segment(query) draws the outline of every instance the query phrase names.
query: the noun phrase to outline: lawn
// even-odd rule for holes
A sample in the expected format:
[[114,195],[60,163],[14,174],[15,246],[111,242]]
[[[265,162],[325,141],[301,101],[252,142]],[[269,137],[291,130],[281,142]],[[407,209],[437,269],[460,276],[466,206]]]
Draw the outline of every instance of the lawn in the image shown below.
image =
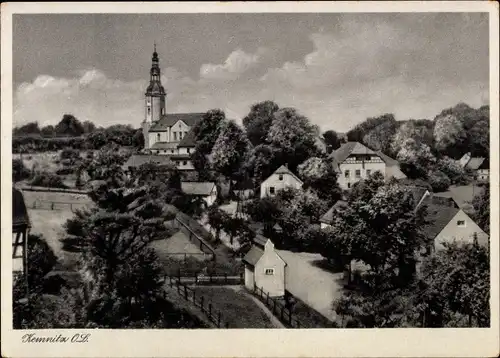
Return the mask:
[[[30,232],[33,234],[42,234],[48,244],[65,267],[72,267],[77,259],[77,254],[70,252],[64,250],[61,240],[66,235],[63,226],[67,220],[74,216],[72,209],[75,210],[81,208],[88,207],[91,203],[90,199],[85,195],[63,193],[45,192],[23,191],[24,197],[32,227]],[[54,210],[51,209],[54,202]],[[32,207],[36,205],[35,209]]]
[[223,323],[228,322],[230,328],[276,328],[268,315],[255,301],[252,297],[239,286],[232,287],[196,286],[192,286],[196,293],[196,297],[204,296],[204,302],[208,303],[212,303],[212,309],[221,312]]

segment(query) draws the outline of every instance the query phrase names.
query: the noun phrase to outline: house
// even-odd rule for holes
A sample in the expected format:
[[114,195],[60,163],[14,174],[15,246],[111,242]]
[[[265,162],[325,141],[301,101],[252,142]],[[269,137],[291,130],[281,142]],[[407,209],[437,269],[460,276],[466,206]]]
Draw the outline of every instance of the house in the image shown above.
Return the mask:
[[338,211],[343,209],[348,205],[346,201],[340,200],[339,200],[319,219],[320,223],[321,229],[324,229],[331,226],[332,223],[335,215]]
[[476,172],[476,178],[478,181],[485,182],[489,181],[489,158],[486,158],[478,168]]
[[291,188],[300,189],[304,183],[284,165],[282,165],[272,174],[265,180],[261,184],[260,191],[261,189],[260,196],[262,198],[268,196],[274,196],[280,190],[287,188]]
[[193,182],[181,181],[181,189],[186,195],[191,196],[198,197],[202,198],[205,202],[207,207],[213,205],[217,198],[218,189],[214,182]]
[[22,274],[23,272],[27,272],[27,266],[28,264],[27,259],[28,235],[31,225],[28,214],[27,209],[22,192],[16,188],[12,188],[12,235],[13,233],[12,242],[12,246],[13,272],[16,274]]
[[268,293],[270,297],[281,297],[285,295],[285,273],[286,263],[275,250],[274,245],[270,240],[258,235],[254,242],[254,244],[243,259],[245,266],[245,287],[253,292],[256,287],[262,289],[264,293]]
[[195,136],[191,129],[198,121],[202,120],[204,113],[166,113],[166,93],[161,81],[161,71],[159,65],[159,58],[155,47],[152,58],[152,65],[150,71],[150,82],[145,94],[145,102],[144,119],[141,126],[143,131],[144,139],[144,152],[148,154],[163,156],[168,156],[176,165],[179,170],[194,170],[191,157],[195,147]]
[[338,183],[340,187],[345,190],[351,188],[354,183],[366,178],[373,173],[378,172],[382,173],[386,179],[393,177],[398,179],[402,179],[406,177],[401,171],[397,161],[378,151],[374,151],[358,142],[348,142],[341,145],[341,147],[334,151],[331,155],[334,167],[338,175]]
[[470,152],[465,154],[459,161],[459,164],[467,171],[473,173],[474,180],[483,181],[489,181],[489,159],[480,157],[472,157]]
[[443,248],[443,243],[456,241],[472,243],[476,237],[479,245],[488,245],[489,235],[482,230],[474,221],[471,217],[466,214],[452,199],[439,197],[427,197],[422,201],[420,205],[426,205],[427,209],[426,218],[427,222],[423,228],[423,232],[433,244],[429,249],[438,250]]

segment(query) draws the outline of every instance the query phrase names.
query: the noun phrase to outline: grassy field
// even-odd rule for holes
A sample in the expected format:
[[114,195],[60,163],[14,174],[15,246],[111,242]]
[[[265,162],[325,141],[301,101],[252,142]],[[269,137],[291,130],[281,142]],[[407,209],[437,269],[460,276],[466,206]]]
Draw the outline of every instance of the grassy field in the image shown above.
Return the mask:
[[224,322],[228,322],[231,328],[276,328],[268,316],[247,293],[243,292],[237,285],[234,289],[231,287],[197,286],[193,287],[197,297],[204,296],[204,302],[212,302],[212,310],[221,311]]
[[[83,195],[63,193],[23,191],[23,193],[27,207],[32,227],[30,232],[33,234],[41,234],[45,239],[63,265],[67,267],[72,267],[76,259],[76,254],[63,250],[63,246],[61,240],[65,235],[63,226],[67,220],[73,217],[73,210],[91,205],[91,201],[87,196]],[[53,211],[51,209],[53,201],[55,203]],[[33,208],[34,204],[36,208]]]
[[36,153],[24,154],[12,153],[12,159],[22,159],[25,166],[30,170],[34,167],[40,170],[54,172],[58,169],[62,168],[62,165],[54,163],[58,158],[59,160],[60,152],[61,151],[49,152]]

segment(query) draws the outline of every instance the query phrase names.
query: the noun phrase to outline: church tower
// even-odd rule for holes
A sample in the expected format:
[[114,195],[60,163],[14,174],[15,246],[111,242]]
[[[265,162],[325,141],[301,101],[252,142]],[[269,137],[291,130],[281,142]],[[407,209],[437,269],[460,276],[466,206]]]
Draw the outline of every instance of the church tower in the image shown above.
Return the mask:
[[165,108],[165,100],[166,94],[164,88],[161,83],[161,73],[159,65],[159,59],[155,43],[152,59],[152,65],[150,71],[150,82],[145,94],[145,117],[142,124],[145,143],[145,149],[149,149],[149,130],[153,124],[160,120],[162,116],[166,113]]

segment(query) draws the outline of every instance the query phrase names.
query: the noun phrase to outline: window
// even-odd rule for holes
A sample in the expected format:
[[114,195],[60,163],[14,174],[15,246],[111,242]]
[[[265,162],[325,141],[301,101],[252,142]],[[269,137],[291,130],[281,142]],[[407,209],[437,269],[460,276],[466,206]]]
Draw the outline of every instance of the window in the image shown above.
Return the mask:
[[281,174],[279,174],[279,180],[282,181],[283,179],[283,175]]
[[147,112],[149,116],[151,113],[151,109],[148,105]]
[[177,132],[173,132],[174,141],[178,140],[177,139]]
[[161,141],[160,140],[161,136],[160,138],[160,133],[158,133],[157,136],[157,141]]
[[368,176],[371,174],[371,170],[366,170],[367,177]]
[[350,176],[350,171],[349,170],[345,170],[344,174],[345,176],[345,178],[349,178]]
[[165,153],[168,151],[166,150],[162,151]]
[[179,140],[182,140],[183,136],[183,132],[179,132]]
[[186,166],[187,165],[187,161],[183,161],[183,165]]
[[274,269],[272,268],[266,268],[265,271],[265,275],[274,275]]
[[191,149],[189,148],[187,148],[187,153],[189,154]]
[[171,149],[171,153],[173,154],[174,153],[174,149]]
[[347,183],[347,187],[350,188],[351,188],[351,183]]
[[457,222],[457,226],[461,227],[465,227],[466,225],[465,220],[458,220]]
[[270,194],[275,194],[275,187],[270,187],[269,190]]
[[360,178],[361,176],[361,169],[360,171],[359,169],[355,171],[355,174],[356,178]]

